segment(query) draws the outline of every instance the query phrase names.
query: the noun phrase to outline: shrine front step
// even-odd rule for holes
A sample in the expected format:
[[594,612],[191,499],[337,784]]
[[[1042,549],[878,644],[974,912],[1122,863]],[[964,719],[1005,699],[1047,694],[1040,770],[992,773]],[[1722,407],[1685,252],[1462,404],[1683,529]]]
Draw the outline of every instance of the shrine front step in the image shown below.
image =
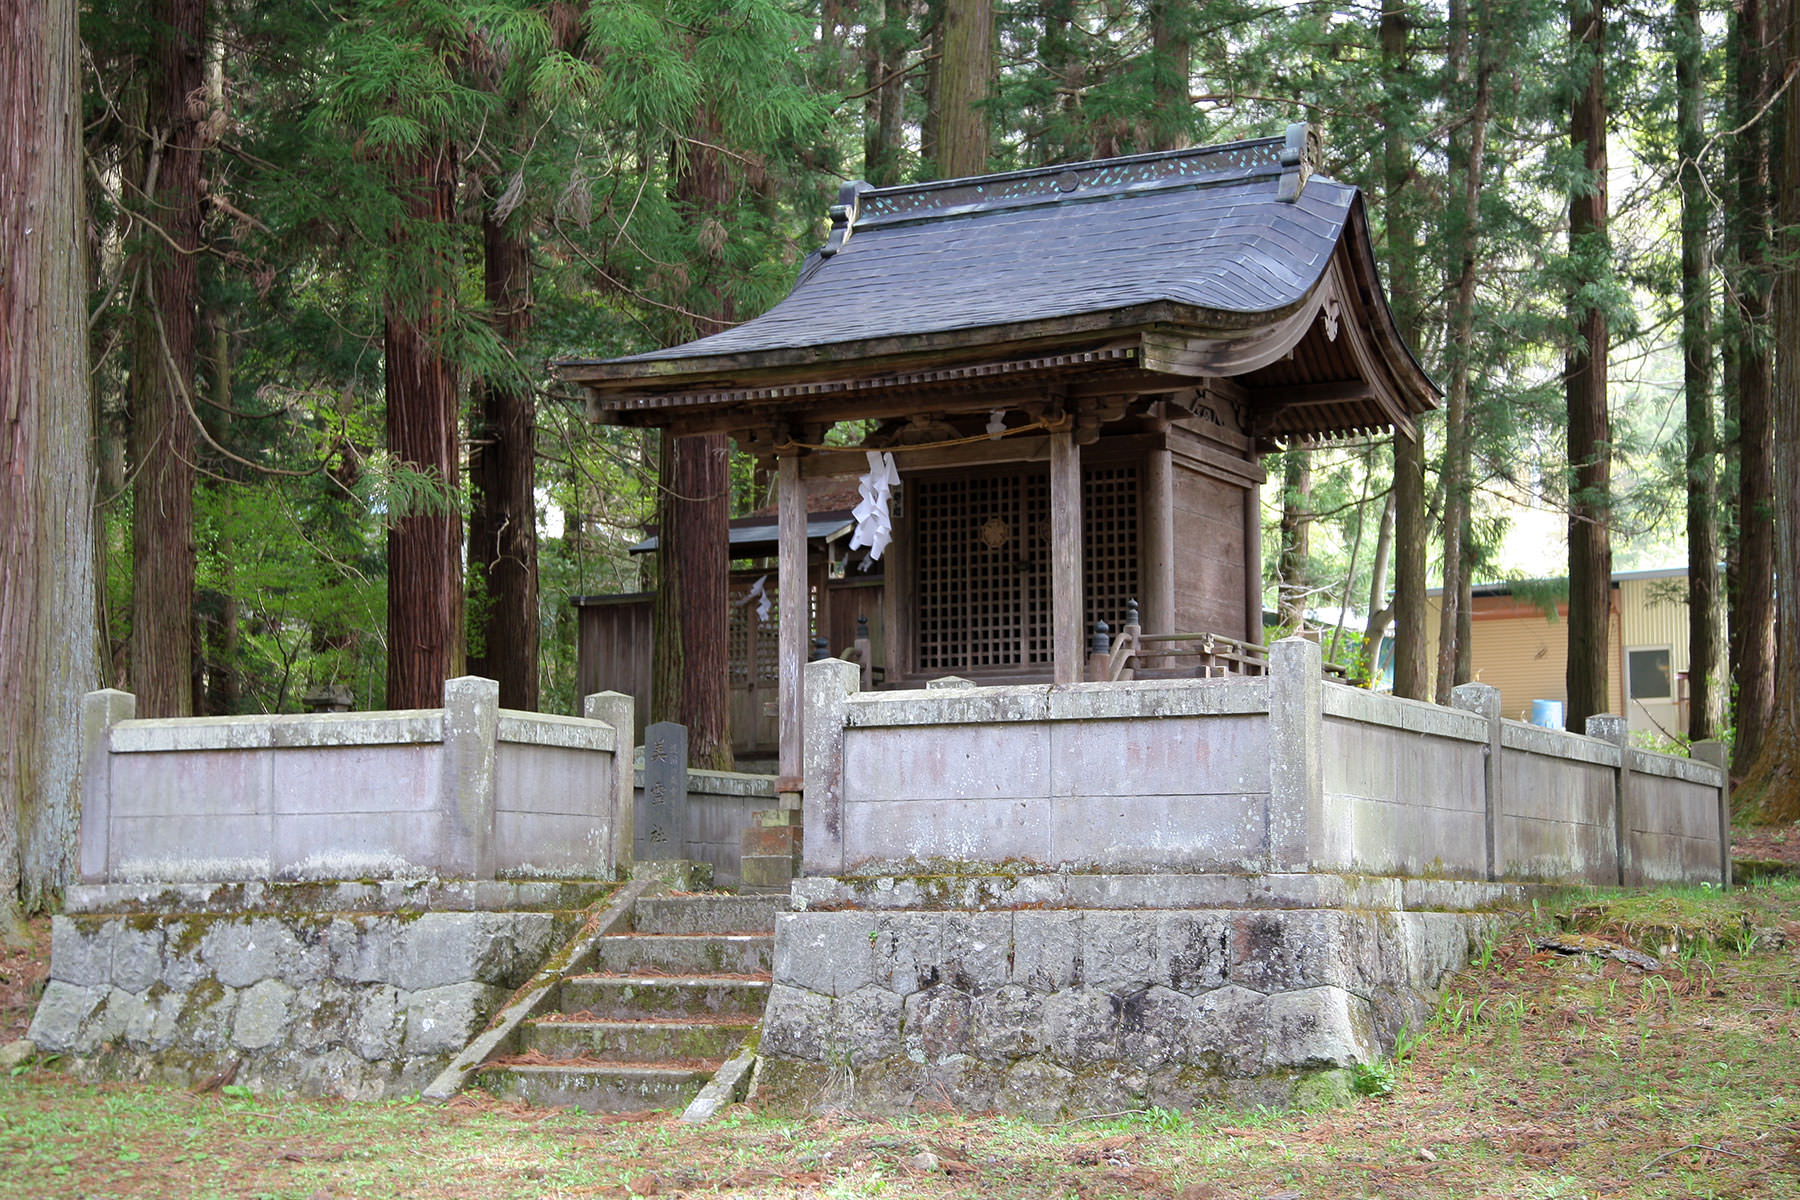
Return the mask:
[[482,1086],[501,1096],[543,1106],[571,1106],[593,1111],[627,1112],[684,1107],[757,1030],[770,989],[775,914],[789,908],[787,897],[704,893],[639,898],[632,907],[631,929],[598,937],[588,970],[562,978],[557,1011],[524,1023],[518,1056],[496,1063],[481,1074]]

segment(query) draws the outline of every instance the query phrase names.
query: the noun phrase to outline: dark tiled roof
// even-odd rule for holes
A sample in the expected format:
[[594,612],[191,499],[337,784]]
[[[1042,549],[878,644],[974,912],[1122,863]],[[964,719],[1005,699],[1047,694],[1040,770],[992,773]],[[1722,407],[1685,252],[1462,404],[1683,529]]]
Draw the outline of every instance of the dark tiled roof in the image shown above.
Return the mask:
[[1279,139],[944,183],[862,191],[852,213],[839,213],[830,249],[810,257],[792,293],[766,314],[720,334],[618,362],[643,362],[734,355],[1005,325],[1172,303],[1211,313],[1222,328],[1245,325],[1301,302],[1320,279],[1350,213],[1356,189],[1314,176],[1291,202],[1277,195],[1295,182],[1291,165],[1285,178]]

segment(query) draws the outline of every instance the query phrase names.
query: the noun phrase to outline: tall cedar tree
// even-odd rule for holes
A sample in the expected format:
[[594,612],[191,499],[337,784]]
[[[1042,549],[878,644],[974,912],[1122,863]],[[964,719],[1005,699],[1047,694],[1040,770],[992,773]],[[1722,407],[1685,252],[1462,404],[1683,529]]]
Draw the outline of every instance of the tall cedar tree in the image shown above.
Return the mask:
[[938,72],[935,172],[940,179],[984,174],[988,168],[990,115],[987,102],[994,73],[994,0],[942,0],[942,54]]
[[1491,100],[1492,54],[1488,4],[1482,4],[1474,30],[1465,0],[1452,0],[1449,10],[1450,41],[1447,68],[1451,93],[1466,118],[1451,132],[1449,190],[1454,198],[1446,214],[1447,281],[1452,299],[1446,341],[1449,376],[1446,398],[1447,442],[1444,463],[1444,568],[1435,699],[1448,705],[1453,686],[1468,679],[1467,611],[1468,557],[1465,541],[1471,502],[1472,447],[1470,404],[1470,378],[1482,179]]
[[1277,567],[1278,612],[1281,624],[1295,632],[1301,630],[1311,594],[1310,553],[1312,473],[1309,451],[1291,448],[1282,456],[1283,474],[1283,499]]
[[[733,764],[725,665],[728,660],[728,530],[730,485],[728,437],[721,433],[679,438],[665,431],[660,448],[658,586],[653,611],[652,711],[655,720],[674,720],[688,727],[689,765],[705,769],[729,769]],[[695,112],[692,135],[676,151],[674,195],[699,234],[699,245],[717,258],[726,236],[721,218],[731,203],[734,184],[722,146],[723,133],[704,103]],[[721,288],[713,312],[698,315],[695,331],[703,336],[726,329],[734,319],[733,301]],[[781,597],[779,602],[806,604],[806,597]]]
[[201,105],[194,103],[202,88],[207,0],[162,0],[155,6],[149,144],[142,194],[138,270],[145,297],[138,311],[131,385],[132,513],[132,576],[131,677],[140,717],[180,717],[193,712],[192,677],[195,558],[193,519],[195,443],[195,341],[201,208]]
[[1735,269],[1729,295],[1736,300],[1736,318],[1730,356],[1737,431],[1737,534],[1730,588],[1731,681],[1735,684],[1733,770],[1740,775],[1756,762],[1774,712],[1777,650],[1776,627],[1772,404],[1773,367],[1767,323],[1771,288],[1765,255],[1770,221],[1770,121],[1761,114],[1771,80],[1769,23],[1764,0],[1742,0],[1734,16],[1734,136],[1730,148],[1735,200],[1727,216]]
[[[1419,346],[1420,320],[1419,246],[1418,229],[1407,194],[1417,187],[1406,117],[1411,110],[1409,20],[1404,0],[1384,0],[1379,18],[1383,89],[1383,211],[1386,236],[1386,265],[1395,320],[1408,346]],[[1427,699],[1429,685],[1426,568],[1428,529],[1424,482],[1424,432],[1422,424],[1414,439],[1398,433],[1394,440],[1395,552],[1394,625],[1395,629],[1394,694],[1409,699]]]
[[[443,352],[452,297],[443,238],[454,219],[455,151],[439,136],[415,150],[396,149],[391,155],[392,186],[401,200],[403,217],[390,235],[395,258],[417,263],[423,270],[410,281],[396,274],[385,299],[384,372],[388,448],[398,465],[449,489],[458,482],[458,392],[455,368]],[[387,618],[388,638],[387,707],[426,708],[440,706],[443,683],[457,667],[460,655],[461,519],[455,506],[439,499],[398,514],[389,524]]]
[[1710,204],[1701,161],[1704,145],[1704,49],[1699,0],[1677,0],[1673,33],[1677,81],[1679,172],[1681,203],[1681,277],[1686,447],[1689,641],[1689,737],[1695,741],[1716,737],[1724,724],[1724,689],[1718,563],[1719,545],[1712,379]]
[[1607,104],[1605,88],[1606,0],[1577,0],[1570,12],[1570,47],[1578,85],[1570,109],[1570,142],[1581,158],[1583,171],[1570,199],[1569,253],[1573,270],[1568,315],[1575,337],[1566,356],[1567,454],[1570,472],[1568,661],[1566,679],[1569,728],[1582,730],[1588,717],[1607,711],[1611,583],[1611,433],[1607,406],[1608,314],[1593,294],[1609,272],[1610,251],[1607,230]]
[[[1775,490],[1773,508],[1776,580],[1800,580],[1800,355],[1791,351],[1800,344],[1800,105],[1784,97],[1775,147],[1774,260],[1777,264],[1772,297],[1773,341],[1778,350],[1771,407]],[[1740,812],[1758,821],[1781,822],[1800,820],[1800,650],[1800,587],[1776,588],[1778,639],[1782,648],[1777,662],[1773,713],[1759,754],[1739,790]],[[1800,63],[1800,5],[1782,5],[1771,24],[1780,53],[1776,63]],[[1785,73],[1774,69],[1771,78]]]
[[89,394],[78,71],[79,49],[75,0],[13,0],[0,18],[0,158],[0,403],[0,715],[0,943],[14,941],[18,905],[40,910],[70,880],[79,803],[79,727],[82,695],[99,683],[95,574],[93,422]]

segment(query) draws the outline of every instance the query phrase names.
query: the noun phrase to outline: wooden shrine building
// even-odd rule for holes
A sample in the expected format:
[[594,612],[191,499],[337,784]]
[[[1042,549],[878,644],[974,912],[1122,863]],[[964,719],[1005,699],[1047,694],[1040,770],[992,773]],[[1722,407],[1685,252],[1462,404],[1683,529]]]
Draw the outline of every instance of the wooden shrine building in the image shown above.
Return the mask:
[[[883,594],[885,683],[905,685],[948,674],[983,681],[1080,680],[1086,629],[1097,619],[1120,625],[1128,599],[1139,600],[1144,628],[1261,640],[1259,455],[1281,444],[1396,428],[1409,436],[1437,393],[1401,338],[1384,299],[1359,190],[1312,174],[1318,148],[1308,125],[1295,125],[1282,137],[891,188],[843,187],[825,246],[808,258],[790,295],[762,316],[720,334],[627,359],[560,361],[557,374],[586,388],[596,420],[690,434],[722,431],[779,470],[779,595],[794,596],[806,588],[806,488],[823,479],[837,489],[867,469],[866,454],[823,445],[836,422],[876,421],[863,447],[892,451],[900,475]],[[783,604],[779,607],[780,790],[800,788],[801,675],[810,637],[807,606]]]

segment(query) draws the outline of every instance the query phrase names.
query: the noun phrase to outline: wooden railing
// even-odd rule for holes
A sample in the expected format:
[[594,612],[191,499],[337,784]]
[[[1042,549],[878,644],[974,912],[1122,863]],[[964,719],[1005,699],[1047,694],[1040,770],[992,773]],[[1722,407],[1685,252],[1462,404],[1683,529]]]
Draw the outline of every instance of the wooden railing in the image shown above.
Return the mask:
[[[1106,622],[1096,622],[1090,641],[1087,675],[1089,681],[1114,681],[1133,678],[1202,678],[1266,674],[1268,667],[1267,649],[1264,645],[1209,632],[1150,634],[1142,632],[1136,601],[1128,602],[1126,622],[1115,638]],[[1348,680],[1351,670],[1341,663],[1325,662],[1322,670],[1327,677]],[[1318,635],[1302,633],[1316,641]]]

